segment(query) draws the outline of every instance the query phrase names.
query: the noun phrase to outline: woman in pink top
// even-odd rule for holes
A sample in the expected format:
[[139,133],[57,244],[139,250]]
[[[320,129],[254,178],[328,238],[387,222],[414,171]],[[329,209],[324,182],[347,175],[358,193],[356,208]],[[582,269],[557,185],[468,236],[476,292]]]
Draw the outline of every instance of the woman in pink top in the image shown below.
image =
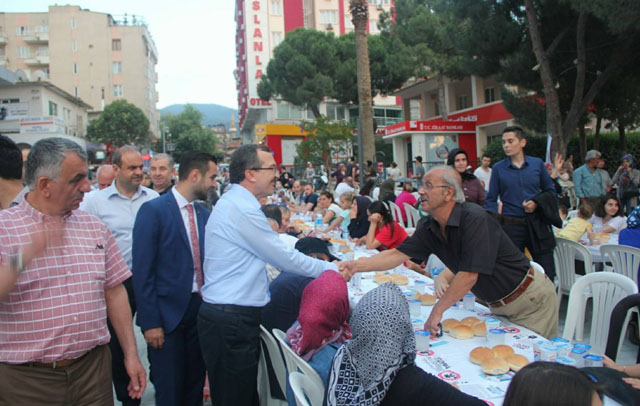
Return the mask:
[[402,214],[402,218],[405,224],[407,223],[407,212],[406,214],[403,202],[415,207],[417,200],[412,193],[413,191],[413,186],[411,182],[405,182],[402,187],[402,191],[396,198],[395,202],[399,207]]

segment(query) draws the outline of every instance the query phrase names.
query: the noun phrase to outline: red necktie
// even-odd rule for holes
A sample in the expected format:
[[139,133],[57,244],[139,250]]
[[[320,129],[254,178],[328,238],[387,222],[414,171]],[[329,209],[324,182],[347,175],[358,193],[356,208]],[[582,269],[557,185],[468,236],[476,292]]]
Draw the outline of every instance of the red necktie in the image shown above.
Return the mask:
[[203,276],[201,263],[200,256],[200,250],[198,236],[195,221],[194,210],[192,204],[188,204],[186,208],[188,212],[190,233],[193,257],[195,269],[196,283],[198,288],[198,292],[201,296],[201,291],[203,284]]

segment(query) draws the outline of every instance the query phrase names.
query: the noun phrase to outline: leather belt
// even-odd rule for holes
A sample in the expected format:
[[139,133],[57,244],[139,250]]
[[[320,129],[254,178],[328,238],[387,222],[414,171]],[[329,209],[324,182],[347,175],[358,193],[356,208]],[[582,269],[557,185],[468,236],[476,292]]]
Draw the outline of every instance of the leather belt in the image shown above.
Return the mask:
[[501,307],[516,300],[527,288],[530,285],[534,278],[534,270],[530,267],[527,274],[523,280],[516,289],[502,299],[489,303],[489,306],[494,308]]
[[75,364],[81,360],[85,357],[91,352],[99,347],[95,347],[95,348],[91,350],[83,355],[77,358],[73,359],[66,359],[52,362],[52,363],[35,362],[31,362],[20,364],[20,366],[32,367],[39,368],[54,369],[65,368]]
[[262,312],[262,307],[256,307],[244,306],[228,304],[214,304],[206,303],[205,306],[209,307],[216,310],[229,313],[252,315],[261,314]]
[[522,217],[515,217],[501,216],[501,221],[504,223],[526,223],[526,218]]

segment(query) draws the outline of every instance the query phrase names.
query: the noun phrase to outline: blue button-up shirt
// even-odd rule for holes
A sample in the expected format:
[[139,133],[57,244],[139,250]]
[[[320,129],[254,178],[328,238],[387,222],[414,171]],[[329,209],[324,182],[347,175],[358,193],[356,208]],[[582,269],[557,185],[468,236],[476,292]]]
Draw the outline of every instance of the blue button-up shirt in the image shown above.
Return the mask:
[[525,212],[523,206],[523,202],[530,200],[545,190],[555,193],[555,188],[553,182],[547,172],[543,162],[541,159],[525,155],[525,160],[522,166],[519,168],[513,165],[508,157],[494,165],[491,177],[489,192],[485,205],[485,209],[494,212],[498,211],[497,201],[499,196],[501,202],[503,203],[502,214],[511,217],[525,217]]
[[105,223],[113,235],[124,259],[130,270],[132,266],[132,236],[135,219],[138,211],[142,204],[159,196],[159,194],[151,189],[141,186],[131,199],[121,194],[116,187],[116,180],[110,186],[102,190],[97,190],[86,194],[80,205],[80,209],[84,210],[96,216]]
[[338,270],[335,264],[309,257],[292,248],[288,247],[271,228],[255,196],[240,184],[234,184],[219,200],[213,210],[205,229],[205,246],[203,300],[208,303],[262,307],[270,301],[266,264],[268,263],[281,270],[317,278],[325,269]]
[[586,165],[582,165],[574,171],[573,178],[575,193],[578,198],[598,197],[605,194],[601,173],[599,169],[595,168],[595,172],[591,172],[590,168]]

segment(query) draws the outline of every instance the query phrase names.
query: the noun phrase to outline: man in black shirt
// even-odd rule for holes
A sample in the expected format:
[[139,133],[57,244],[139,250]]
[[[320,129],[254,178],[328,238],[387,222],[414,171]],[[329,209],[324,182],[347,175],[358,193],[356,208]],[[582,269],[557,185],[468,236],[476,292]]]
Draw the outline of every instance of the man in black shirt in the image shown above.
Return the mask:
[[435,333],[445,311],[459,300],[470,290],[480,299],[488,303],[493,313],[506,316],[512,321],[528,328],[546,337],[554,337],[557,333],[557,299],[553,283],[543,274],[532,269],[528,261],[504,232],[495,218],[478,206],[464,202],[464,196],[459,174],[450,167],[438,167],[429,171],[422,180],[425,192],[423,207],[432,216],[396,249],[388,250],[369,258],[362,258],[354,262],[344,263],[341,267],[355,272],[364,271],[377,271],[391,269],[410,258],[425,260],[431,253],[436,254],[451,271],[449,287],[435,305],[425,325],[425,330]]

